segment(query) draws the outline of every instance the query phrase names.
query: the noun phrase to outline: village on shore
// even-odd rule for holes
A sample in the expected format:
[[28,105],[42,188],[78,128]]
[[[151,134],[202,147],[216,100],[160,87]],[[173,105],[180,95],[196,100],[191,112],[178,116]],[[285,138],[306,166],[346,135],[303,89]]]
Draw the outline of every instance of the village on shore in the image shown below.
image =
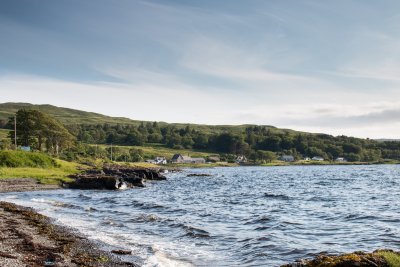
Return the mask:
[[[228,163],[221,160],[221,157],[218,155],[209,156],[205,158],[201,157],[192,157],[188,155],[174,154],[171,159],[167,159],[166,157],[158,156],[153,159],[146,160],[145,162],[147,163],[159,165],[165,165],[170,163],[173,164],[196,164],[219,163]],[[305,157],[300,160],[296,160],[295,156],[289,155],[282,155],[277,158],[278,161],[286,163],[292,163],[301,161],[304,162],[322,162],[327,160],[322,157],[318,156],[311,157]],[[241,164],[245,165],[250,163],[248,159],[245,155],[237,155],[232,163]],[[334,160],[334,162],[339,163],[344,163],[348,161],[343,157],[339,157]]]

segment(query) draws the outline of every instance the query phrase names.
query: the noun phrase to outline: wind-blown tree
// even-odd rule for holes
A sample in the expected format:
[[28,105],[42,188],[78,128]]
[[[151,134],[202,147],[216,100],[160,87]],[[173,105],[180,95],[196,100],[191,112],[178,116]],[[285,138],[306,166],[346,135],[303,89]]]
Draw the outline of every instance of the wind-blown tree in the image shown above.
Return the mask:
[[[17,111],[16,115],[17,121],[16,119],[17,139],[17,145],[28,146],[34,146],[36,143],[36,136],[37,120],[34,113],[30,110],[21,109]],[[15,137],[14,130],[10,132],[10,137],[13,143]],[[8,124],[10,125],[14,125],[14,117],[10,117]]]
[[[17,126],[16,124],[17,132],[17,145],[29,146],[34,147],[39,151],[43,151],[43,144],[45,147],[47,152],[57,154],[63,149],[72,146],[75,138],[59,121],[48,115],[36,110],[30,110],[22,109],[16,112]],[[10,132],[10,134],[13,140],[14,134],[14,130]],[[14,118],[10,118],[9,124],[13,123]]]

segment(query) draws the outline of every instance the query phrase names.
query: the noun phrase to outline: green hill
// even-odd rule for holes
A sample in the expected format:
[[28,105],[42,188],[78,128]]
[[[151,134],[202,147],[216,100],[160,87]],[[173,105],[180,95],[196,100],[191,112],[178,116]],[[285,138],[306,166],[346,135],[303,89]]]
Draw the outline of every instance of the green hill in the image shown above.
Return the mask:
[[[0,128],[5,128],[4,122],[17,111],[22,108],[38,110],[61,121],[80,144],[110,144],[129,147],[155,147],[158,155],[164,155],[160,149],[164,148],[173,149],[170,153],[191,151],[235,155],[245,155],[253,159],[272,158],[271,151],[274,156],[291,155],[298,159],[316,156],[331,160],[341,157],[353,162],[359,161],[370,162],[376,162],[386,160],[400,160],[400,142],[388,141],[380,141],[342,136],[335,136],[324,134],[308,133],[285,129],[281,129],[271,126],[239,125],[235,126],[223,125],[173,124],[162,122],[157,123],[134,120],[126,118],[105,116],[101,114],[47,105],[36,105],[24,103],[5,103],[0,105]],[[0,134],[0,139],[6,137],[8,132],[4,129]],[[77,153],[83,153],[77,145]],[[133,151],[127,151],[131,154],[140,154]],[[122,159],[126,156],[121,152]],[[104,148],[103,154],[107,154]]]
[[[79,124],[91,125],[92,124],[105,124],[105,123],[113,125],[119,124],[139,126],[143,121],[129,119],[129,118],[107,116],[99,113],[89,112],[45,104],[41,105],[26,103],[0,103],[0,121],[6,121],[20,109],[24,108],[27,109],[35,109],[47,114],[61,121],[64,125]],[[241,133],[248,125],[240,125],[236,126],[230,125],[210,125],[190,124],[174,123],[158,122],[160,126],[173,125],[179,128],[183,128],[189,125],[194,129],[198,129],[206,133],[218,133],[226,131],[237,133]],[[278,131],[293,131],[291,130],[284,130],[271,126],[267,126],[268,128],[275,129]]]
[[14,115],[18,110],[23,108],[28,109],[35,109],[52,116],[59,120],[65,124],[102,124],[106,123],[115,124],[132,124],[136,125],[140,122],[131,119],[118,117],[112,117],[92,112],[88,112],[84,111],[67,108],[59,107],[51,105],[36,105],[28,103],[2,103],[0,106],[0,120],[8,120],[9,117]]

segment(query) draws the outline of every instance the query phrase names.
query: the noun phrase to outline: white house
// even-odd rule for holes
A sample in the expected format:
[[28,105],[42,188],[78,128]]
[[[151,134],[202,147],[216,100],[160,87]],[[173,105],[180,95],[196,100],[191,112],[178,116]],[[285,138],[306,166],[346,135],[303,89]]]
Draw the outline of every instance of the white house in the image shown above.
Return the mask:
[[157,164],[158,165],[162,165],[167,164],[167,161],[165,157],[156,157],[155,159],[151,160],[146,160],[147,163]]
[[347,160],[346,159],[342,157],[339,157],[334,160],[337,162],[347,162]]
[[317,161],[324,161],[324,158],[319,156],[314,156],[312,159],[312,160]]
[[180,154],[175,154],[172,159],[172,163],[204,163],[206,162],[204,158],[192,158],[189,156],[184,156]]
[[242,155],[238,155],[236,158],[235,162],[238,163],[246,163],[247,161],[247,160],[246,156]]
[[278,159],[282,161],[289,162],[294,162],[295,160],[294,156],[290,155],[283,155],[278,158]]

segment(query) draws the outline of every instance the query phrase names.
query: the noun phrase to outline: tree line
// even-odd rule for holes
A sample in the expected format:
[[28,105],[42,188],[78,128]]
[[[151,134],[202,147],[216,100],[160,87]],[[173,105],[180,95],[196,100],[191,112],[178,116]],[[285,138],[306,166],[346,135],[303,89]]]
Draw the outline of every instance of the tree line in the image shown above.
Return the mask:
[[[400,142],[389,141],[381,142],[375,140],[341,136],[336,137],[325,134],[313,134],[279,129],[268,126],[256,126],[238,127],[234,130],[207,131],[190,125],[180,126],[169,124],[160,125],[156,122],[143,122],[138,125],[84,124],[63,125],[55,119],[39,111],[22,109],[17,112],[17,137],[18,145],[30,146],[36,150],[57,154],[61,151],[65,153],[71,153],[82,150],[82,144],[111,144],[125,146],[142,146],[146,144],[159,144],[176,149],[192,149],[227,155],[244,155],[253,160],[271,161],[280,155],[293,155],[296,159],[318,156],[328,160],[333,160],[338,157],[343,157],[350,161],[360,161],[371,162],[386,159],[400,160]],[[142,156],[135,150],[128,155],[139,161]],[[14,121],[11,117],[5,127],[12,129]],[[9,137],[13,140],[14,134],[12,130]]]
[[141,146],[148,143],[159,143],[174,149],[194,149],[212,152],[237,155],[245,155],[253,159],[267,158],[271,160],[272,154],[267,152],[272,152],[276,155],[292,155],[297,159],[318,156],[328,160],[344,157],[349,161],[363,161],[370,162],[385,159],[400,159],[400,142],[389,141],[381,142],[375,140],[341,136],[334,137],[330,135],[305,133],[278,129],[266,126],[247,126],[241,132],[225,131],[218,133],[212,133],[193,128],[189,125],[180,128],[174,125],[159,126],[157,122],[143,122],[139,126],[129,125],[111,125],[107,124],[89,125],[69,125],[68,129],[83,143],[102,144],[111,144],[133,146]]

